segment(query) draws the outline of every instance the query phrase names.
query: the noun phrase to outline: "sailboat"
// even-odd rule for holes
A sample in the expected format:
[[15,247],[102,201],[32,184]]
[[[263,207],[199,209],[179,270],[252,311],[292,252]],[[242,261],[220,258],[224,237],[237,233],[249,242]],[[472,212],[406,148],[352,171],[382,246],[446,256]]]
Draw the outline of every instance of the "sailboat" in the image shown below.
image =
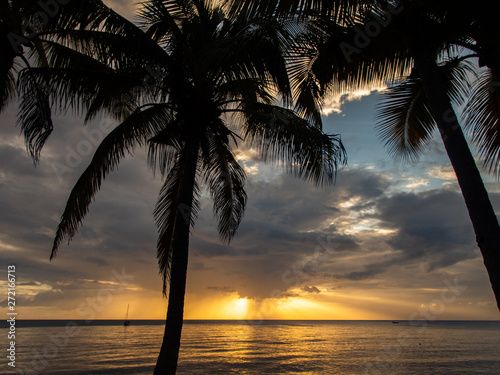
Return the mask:
[[130,325],[130,321],[128,319],[129,308],[129,304],[128,303],[126,315],[123,325],[125,326],[129,326]]

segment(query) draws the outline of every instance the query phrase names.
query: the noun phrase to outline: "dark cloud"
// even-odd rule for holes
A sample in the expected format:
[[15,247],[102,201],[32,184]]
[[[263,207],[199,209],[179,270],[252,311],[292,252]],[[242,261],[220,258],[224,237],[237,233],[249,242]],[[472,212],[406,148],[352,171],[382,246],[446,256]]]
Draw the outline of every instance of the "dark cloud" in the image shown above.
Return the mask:
[[392,185],[391,180],[388,176],[372,171],[363,169],[348,169],[348,170],[340,172],[338,178],[336,186],[343,191],[346,196],[353,197],[360,197],[362,205],[370,204],[371,199],[383,197]]
[[378,200],[376,206],[376,212],[371,216],[381,221],[383,227],[393,229],[397,232],[386,239],[386,244],[393,252],[384,256],[380,261],[366,265],[362,271],[355,271],[336,276],[340,278],[346,278],[352,280],[370,279],[395,267],[399,267],[412,263],[419,263],[423,271],[428,272],[444,268],[478,256],[477,247],[475,243],[474,236],[462,196],[453,190],[442,189],[416,193],[400,193]]
[[207,288],[206,289],[220,292],[225,293],[233,293],[237,291],[234,288],[226,286],[207,286]]
[[[67,297],[59,290],[49,290],[43,291],[38,293],[30,298],[21,295],[17,302],[20,306],[25,307],[52,307],[58,304],[62,299]],[[71,297],[74,298],[74,296]]]
[[33,163],[30,163],[27,159],[27,151],[9,144],[0,144],[0,160],[2,163],[2,174],[7,178],[31,176],[33,173]]
[[306,286],[302,288],[302,290],[308,293],[320,293],[320,291],[317,287],[313,286]]

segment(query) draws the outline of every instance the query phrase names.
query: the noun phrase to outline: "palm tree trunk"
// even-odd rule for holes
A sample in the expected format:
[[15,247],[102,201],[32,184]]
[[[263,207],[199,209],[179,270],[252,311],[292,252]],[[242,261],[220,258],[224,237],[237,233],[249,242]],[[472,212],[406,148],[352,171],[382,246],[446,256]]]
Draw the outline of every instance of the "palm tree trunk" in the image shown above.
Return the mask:
[[[163,341],[154,371],[154,375],[174,375],[176,371],[180,345],[183,320],[183,314],[187,275],[189,240],[190,231],[191,211],[193,201],[196,173],[196,169],[198,158],[198,149],[196,141],[186,145],[183,178],[181,188],[179,209],[176,214],[175,232],[173,242],[173,250],[170,277],[170,283],[166,321]],[[187,214],[183,208],[189,207]]]
[[500,227],[480,174],[451,104],[444,85],[438,71],[438,67],[432,55],[423,49],[418,47],[413,50],[414,63],[422,81],[424,89],[428,98],[433,115],[441,135],[447,153],[456,174],[458,182],[462,192],[476,236],[476,240],[482,254],[499,310],[500,310]]

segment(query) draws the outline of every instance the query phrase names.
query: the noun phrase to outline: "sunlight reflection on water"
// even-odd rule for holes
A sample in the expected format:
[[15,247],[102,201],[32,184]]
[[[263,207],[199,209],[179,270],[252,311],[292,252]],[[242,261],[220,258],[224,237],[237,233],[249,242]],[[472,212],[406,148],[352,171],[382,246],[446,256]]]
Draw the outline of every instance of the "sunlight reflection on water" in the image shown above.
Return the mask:
[[[389,322],[317,322],[296,321],[292,322],[267,322],[261,325],[247,325],[240,322],[185,322],[178,371],[179,375],[236,374],[249,375],[272,374],[339,374],[343,375],[374,374],[498,374],[500,367],[498,352],[500,345],[500,322],[431,323],[426,329],[409,325],[406,321],[396,325]],[[131,326],[125,327],[118,325],[92,326],[80,325],[76,336],[64,338],[64,327],[23,327],[18,329],[16,340],[16,363],[19,368],[29,368],[40,374],[62,375],[119,374],[151,375],[163,335],[163,325],[135,325],[133,321]],[[11,374],[15,372],[2,372],[7,368],[6,364],[0,369],[0,374]],[[406,338],[402,345],[397,343],[400,337]],[[3,337],[3,327],[0,332]]]

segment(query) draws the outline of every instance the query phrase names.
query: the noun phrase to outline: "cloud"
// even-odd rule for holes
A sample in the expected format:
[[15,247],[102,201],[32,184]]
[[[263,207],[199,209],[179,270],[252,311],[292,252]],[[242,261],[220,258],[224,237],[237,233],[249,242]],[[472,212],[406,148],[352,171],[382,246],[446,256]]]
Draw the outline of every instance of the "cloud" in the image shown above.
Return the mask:
[[461,195],[455,191],[442,189],[418,193],[401,193],[380,199],[377,203],[374,217],[385,227],[395,229],[394,233],[386,238],[387,248],[392,250],[378,261],[365,265],[361,271],[349,272],[336,277],[354,280],[360,280],[373,278],[396,267],[400,267],[410,264],[419,264],[422,272],[427,273],[454,265],[462,261],[477,258],[479,254],[474,240],[474,236]]
[[428,170],[427,174],[429,177],[452,181],[456,180],[456,175],[451,165],[447,165],[445,166],[436,166]]
[[429,185],[429,181],[426,179],[422,179],[409,179],[407,180],[412,181],[405,185],[406,188],[411,189],[415,189],[420,187],[427,186]]
[[317,287],[313,286],[309,287],[310,286],[305,286],[301,289],[307,293],[320,293],[320,291]]
[[333,113],[342,113],[342,106],[347,102],[361,100],[363,97],[368,96],[375,92],[383,91],[388,87],[384,84],[376,82],[365,87],[355,88],[348,92],[336,92],[332,93],[325,98],[322,109],[322,114],[327,116]]
[[212,290],[224,293],[232,293],[236,292],[235,289],[232,288],[227,286],[207,286],[208,291],[209,290]]

